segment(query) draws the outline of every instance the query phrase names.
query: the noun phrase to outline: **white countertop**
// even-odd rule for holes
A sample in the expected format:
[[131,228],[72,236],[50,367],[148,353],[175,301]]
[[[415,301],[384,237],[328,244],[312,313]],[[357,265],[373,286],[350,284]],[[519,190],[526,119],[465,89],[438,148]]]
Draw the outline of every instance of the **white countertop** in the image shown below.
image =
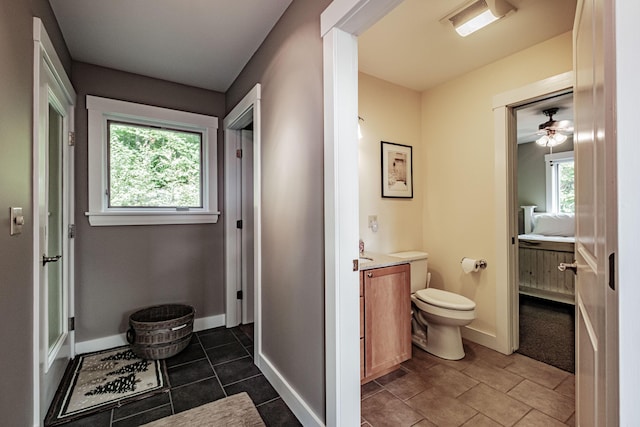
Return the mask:
[[403,264],[407,264],[410,262],[406,259],[390,256],[390,255],[374,253],[365,251],[363,254],[360,254],[359,265],[359,270],[366,270]]

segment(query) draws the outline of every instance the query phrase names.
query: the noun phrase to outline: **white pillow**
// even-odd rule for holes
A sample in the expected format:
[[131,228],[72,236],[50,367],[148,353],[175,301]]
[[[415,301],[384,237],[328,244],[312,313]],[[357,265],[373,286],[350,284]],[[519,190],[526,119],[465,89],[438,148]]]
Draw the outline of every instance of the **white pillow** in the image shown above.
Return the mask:
[[533,228],[532,233],[537,234],[551,236],[574,236],[575,232],[575,216],[571,213],[541,213],[533,215]]

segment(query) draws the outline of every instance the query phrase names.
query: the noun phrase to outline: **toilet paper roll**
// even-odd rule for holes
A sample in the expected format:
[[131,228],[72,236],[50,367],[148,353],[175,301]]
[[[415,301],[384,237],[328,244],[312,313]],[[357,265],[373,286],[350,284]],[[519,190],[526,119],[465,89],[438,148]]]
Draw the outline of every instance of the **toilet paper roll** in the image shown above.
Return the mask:
[[461,264],[462,269],[465,274],[468,274],[472,272],[477,272],[479,269],[477,261],[475,259],[467,258],[466,257],[462,259]]

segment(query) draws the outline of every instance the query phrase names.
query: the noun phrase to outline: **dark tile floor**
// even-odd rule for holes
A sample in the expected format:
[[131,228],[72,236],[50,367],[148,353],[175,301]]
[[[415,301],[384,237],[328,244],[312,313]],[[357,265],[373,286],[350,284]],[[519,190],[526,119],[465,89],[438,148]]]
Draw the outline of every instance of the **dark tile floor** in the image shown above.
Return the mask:
[[166,360],[170,388],[169,392],[154,395],[144,399],[67,423],[63,427],[114,427],[137,426],[241,392],[247,392],[267,426],[297,426],[301,425],[294,415],[253,362],[253,325],[242,325],[235,328],[228,329],[221,327],[198,332],[194,334],[191,344],[179,354]]

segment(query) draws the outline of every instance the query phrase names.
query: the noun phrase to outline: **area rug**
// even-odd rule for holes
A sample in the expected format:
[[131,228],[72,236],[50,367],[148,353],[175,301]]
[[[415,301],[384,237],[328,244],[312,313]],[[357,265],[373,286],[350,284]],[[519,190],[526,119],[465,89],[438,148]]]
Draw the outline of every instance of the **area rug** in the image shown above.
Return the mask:
[[201,427],[219,426],[232,427],[261,427],[265,425],[253,403],[246,392],[234,395],[152,422],[144,425],[144,427],[167,427],[178,426]]
[[45,426],[55,426],[89,414],[101,411],[166,390],[169,386],[164,361],[144,360],[135,355],[128,346],[116,348],[93,353],[78,355],[70,364],[57,391],[45,421]]
[[574,315],[575,307],[571,305],[520,295],[520,345],[517,352],[542,362],[559,368],[568,372],[575,373],[575,326]]

